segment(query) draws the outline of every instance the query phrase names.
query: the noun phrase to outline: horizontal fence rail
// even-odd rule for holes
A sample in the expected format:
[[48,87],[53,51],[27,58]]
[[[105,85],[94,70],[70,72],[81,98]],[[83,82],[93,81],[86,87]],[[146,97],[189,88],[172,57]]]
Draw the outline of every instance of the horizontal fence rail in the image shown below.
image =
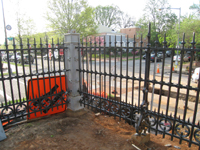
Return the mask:
[[0,117],[4,126],[11,124],[11,123],[25,119],[35,118],[39,116],[43,116],[48,113],[52,114],[54,110],[56,112],[60,109],[65,109],[67,102],[68,104],[67,95],[68,95],[65,77],[66,77],[66,72],[70,70],[66,68],[65,63],[65,50],[68,47],[64,47],[64,41],[61,45],[58,39],[55,45],[53,39],[49,43],[47,39],[43,45],[41,38],[40,43],[36,43],[35,38],[33,43],[29,44],[29,39],[27,39],[27,45],[23,45],[24,41],[20,40],[16,46],[15,39],[11,42],[5,44],[5,49],[0,49],[0,55],[1,53],[0,62]]
[[180,144],[183,141],[187,141],[191,147],[191,144],[200,145],[200,138],[199,115],[200,111],[199,106],[199,92],[200,88],[199,79],[200,72],[195,72],[197,67],[195,63],[198,63],[200,49],[195,48],[195,33],[193,36],[193,40],[191,43],[191,48],[185,48],[185,34],[183,37],[180,48],[167,48],[166,34],[162,46],[156,39],[155,46],[151,46],[150,41],[150,28],[147,37],[148,42],[144,46],[143,37],[140,38],[140,43],[136,42],[136,38],[131,39],[127,37],[110,35],[111,36],[87,37],[82,40],[77,48],[79,52],[79,57],[82,61],[79,65],[79,76],[84,80],[80,84],[79,91],[83,96],[80,102],[84,107],[88,107],[97,112],[107,114],[116,118],[123,119],[131,125],[136,126],[137,132],[141,133],[147,126],[148,130],[156,134],[162,134],[164,139],[166,135],[171,136],[171,141],[175,138],[180,139]]

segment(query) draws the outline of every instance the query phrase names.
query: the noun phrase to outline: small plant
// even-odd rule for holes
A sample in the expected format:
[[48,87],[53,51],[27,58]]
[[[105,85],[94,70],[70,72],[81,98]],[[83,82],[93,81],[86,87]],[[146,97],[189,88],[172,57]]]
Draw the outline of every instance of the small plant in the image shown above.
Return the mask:
[[24,126],[28,128],[29,128],[33,126],[31,123],[29,123]]
[[108,98],[113,98],[116,97],[112,94],[108,94]]

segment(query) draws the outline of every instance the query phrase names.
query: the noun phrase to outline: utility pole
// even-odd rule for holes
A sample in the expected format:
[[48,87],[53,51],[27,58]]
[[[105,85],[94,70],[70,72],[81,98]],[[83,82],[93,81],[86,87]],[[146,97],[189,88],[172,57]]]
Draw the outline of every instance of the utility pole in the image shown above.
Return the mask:
[[6,24],[5,21],[4,9],[3,4],[3,0],[1,0],[2,5],[2,9],[3,19],[4,24],[5,38],[5,44],[7,40]]

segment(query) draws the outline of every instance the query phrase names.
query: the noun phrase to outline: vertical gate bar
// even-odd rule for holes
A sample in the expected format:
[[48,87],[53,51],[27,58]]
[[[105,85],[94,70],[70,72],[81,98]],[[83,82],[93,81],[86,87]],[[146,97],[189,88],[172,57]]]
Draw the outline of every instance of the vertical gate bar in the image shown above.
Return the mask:
[[[100,43],[101,45],[100,39],[100,35],[99,38],[99,42],[98,40],[99,48],[99,84],[100,98],[100,104],[101,102],[101,97],[103,97],[102,93],[100,92],[102,92],[101,89],[101,52]],[[96,43],[96,40],[95,41]]]
[[128,76],[129,78],[128,71],[128,60],[129,48],[128,43],[129,45],[129,39],[127,34],[127,41],[126,54],[126,99],[125,97],[126,101],[126,106],[127,108],[128,99],[127,101],[128,97]]
[[141,88],[141,83],[142,77],[141,79],[142,69],[142,50],[140,47],[140,54],[139,67],[139,84],[138,97],[138,108],[140,105],[140,98],[141,90],[140,92]]
[[[86,68],[87,72],[86,70],[87,76],[87,88],[90,90],[89,85],[90,87],[88,80],[89,82],[88,77],[88,70],[89,72],[88,67],[88,53],[87,48],[88,50],[87,43],[87,36],[86,38]],[[84,108],[85,106],[85,98],[84,100]],[[89,92],[86,93],[90,93],[91,95],[91,91],[89,91]],[[92,99],[92,96],[89,98]]]
[[[111,34],[109,37],[109,99],[111,99]],[[109,112],[109,114],[110,114],[110,113]]]
[[[53,61],[53,70],[55,83],[56,86],[56,74],[55,63],[55,59],[56,59],[54,54],[55,52],[55,47],[56,49],[54,42],[53,37],[52,40],[52,47]],[[56,95],[58,92],[58,90],[56,90]],[[58,59],[59,57],[59,52],[58,54]],[[58,53],[58,48],[57,51]],[[61,88],[61,90],[62,90],[62,89]],[[53,108],[52,109],[53,111]]]
[[[61,91],[63,88],[61,76],[62,75],[60,62],[63,61],[64,61],[64,55],[65,57],[64,52],[64,46],[61,46],[62,50],[62,57],[61,55],[61,51],[60,47],[59,38],[57,39],[58,53],[59,57],[57,58],[59,58],[58,63],[59,70],[58,68],[59,72],[60,80]],[[61,100],[62,108],[64,107],[63,102],[63,100]],[[66,91],[67,89],[67,84],[66,86]]]
[[[81,84],[83,84],[84,85],[84,82],[85,82],[85,70],[84,69],[85,67],[84,67],[84,57],[85,56],[84,53],[86,53],[84,52],[83,38],[82,38],[82,43],[81,43],[81,54],[82,56],[81,57],[82,57],[82,75],[83,75],[83,79],[82,79],[83,82]],[[88,88],[87,85],[85,85],[85,87],[83,86],[83,92],[87,92],[88,91]],[[87,88],[87,89],[84,89],[84,88]],[[88,108],[89,108],[89,105],[88,105]],[[85,84],[87,84],[85,83]],[[85,95],[85,94],[84,94]]]
[[79,67],[79,94],[82,90],[81,85],[82,84],[81,81],[81,70],[82,72],[81,67],[81,61],[80,52],[81,54],[80,47],[80,39],[78,36],[78,53]]
[[[94,73],[95,77],[95,95],[97,92],[97,82],[96,84],[97,80],[97,76],[96,72],[97,74],[97,69],[96,56],[96,35],[94,38],[94,51],[93,49],[95,59],[94,68],[95,75]],[[91,58],[90,60],[91,68],[91,77],[92,75],[93,70],[92,72],[92,70],[92,52],[90,56],[91,56],[90,58]],[[91,78],[91,88],[92,86],[92,76]],[[101,100],[100,98],[100,102],[101,104]],[[91,89],[91,91],[92,91],[92,90]]]
[[[89,61],[88,67],[90,72],[89,74],[89,76],[90,82],[89,80],[90,84],[90,92],[91,96],[93,93],[92,80],[93,80],[92,75],[93,75],[92,70],[92,37],[90,37],[90,49],[89,47],[90,51],[89,54],[90,52],[89,58],[90,56]],[[96,75],[95,78],[95,91],[94,95],[96,95]],[[91,98],[92,100],[92,95]],[[94,49],[93,51],[95,51]],[[96,68],[96,65],[95,66]],[[96,108],[97,110],[97,107]],[[93,108],[92,109],[93,111]]]
[[[134,101],[134,88],[135,74],[135,53],[136,49],[135,47],[136,41],[135,40],[135,36],[134,34],[133,43],[133,52],[132,50],[133,54],[133,62],[132,66],[133,64],[132,73],[132,107],[133,109]],[[132,114],[132,113],[131,112],[131,114]],[[131,118],[132,120],[132,117]]]
[[185,47],[184,49],[185,39],[185,34],[183,34],[182,48],[181,53],[181,58],[180,67],[179,71],[180,69],[179,73],[178,86],[177,90],[176,103],[174,116],[173,123],[172,133],[171,140],[173,140],[175,127],[176,120],[177,110],[178,110],[179,96],[181,85],[181,78],[182,70],[183,58],[183,54]]
[[[49,84],[50,90],[51,88],[51,80],[50,75],[51,71],[50,67],[50,63],[53,63],[49,61],[51,61],[51,56],[49,55],[49,57],[47,57],[48,67],[48,72]],[[52,49],[49,49],[51,48],[47,46],[51,43],[48,44],[48,39],[46,39],[47,55],[48,54],[50,54],[49,51]],[[52,95],[52,93],[49,93],[49,95]],[[53,51],[51,51],[51,52],[52,52]]]
[[[34,47],[35,51],[34,49],[35,58],[36,70],[37,84],[38,92],[39,96],[38,94],[39,98],[41,96],[40,91],[39,78],[38,80],[39,76],[38,73],[39,75],[38,70],[38,66],[37,53],[36,46],[37,46],[35,38],[34,39]],[[42,110],[40,112],[42,115]],[[30,57],[29,58],[30,60]],[[42,60],[42,57],[41,58]]]
[[[15,63],[16,74],[17,78],[17,84],[19,97],[20,105],[21,103],[21,94],[19,80],[19,76],[18,78],[19,75],[18,70],[17,63]],[[16,47],[15,40],[13,37],[13,49],[16,50]]]
[[[35,102],[35,97],[36,99],[37,98],[37,94],[36,97],[34,95],[34,90],[32,76],[32,69],[30,59],[30,45],[28,37],[27,39],[27,47],[29,48],[27,48],[29,60],[29,75],[28,76],[30,77],[31,81],[31,85],[32,91],[31,89],[32,95],[33,96],[32,99],[34,99]],[[23,66],[24,68],[24,59],[22,56],[22,60]],[[36,113],[35,111],[35,115],[36,117]],[[34,100],[30,100],[32,101]],[[22,55],[23,57],[23,54]]]
[[[190,136],[189,147],[191,147],[193,135],[194,129],[196,118],[198,107],[199,97],[200,85],[200,81],[199,79],[198,81],[198,88],[196,96],[195,106],[194,111],[192,125],[191,133]],[[192,46],[193,51],[194,50],[194,46],[196,42],[195,41],[195,33],[193,33],[193,41],[191,42]],[[199,78],[200,80],[200,72],[199,74]],[[185,104],[185,109],[187,109],[186,106]],[[199,148],[200,150],[200,145]],[[199,124],[199,121],[198,122]]]
[[[133,60],[132,73],[132,84],[131,97],[131,103],[130,108],[131,106],[130,120],[131,118],[130,123],[131,126],[133,123],[133,101],[134,93],[133,95],[134,91],[133,93],[134,89],[133,91],[134,87],[134,70],[135,66],[134,68],[134,63],[135,57],[134,59],[135,55],[135,49],[134,51],[133,47],[130,46],[131,50],[132,48]],[[134,38],[133,40],[133,45],[134,43]],[[126,44],[129,45],[129,43]],[[130,104],[130,101],[129,103]]]
[[191,78],[192,67],[194,56],[193,58],[194,54],[194,47],[196,43],[195,40],[195,33],[193,33],[193,41],[191,42],[192,48],[190,61],[189,72],[187,85],[187,89],[185,101],[185,106],[184,110],[183,121],[185,121],[187,112],[188,102],[190,88]]
[[145,69],[145,79],[143,93],[144,93],[143,96],[143,104],[146,104],[148,109],[148,96],[149,84],[149,80],[150,64],[150,51],[151,45],[150,41],[151,35],[151,25],[149,22],[149,26],[148,37],[147,35],[148,39],[147,50],[146,54]]
[[120,51],[121,49],[120,56],[120,109],[119,114],[120,112],[120,116],[119,120],[121,121],[121,111],[122,97],[122,76],[123,78],[122,71],[122,51],[123,53],[122,48],[122,36],[121,34],[120,43]]
[[[31,67],[30,59],[29,59],[29,76],[31,78],[31,85],[32,85],[32,95],[33,95],[33,100],[35,97],[34,97],[34,87],[33,87],[33,81],[32,81],[32,67]],[[29,58],[30,58],[30,44],[29,44],[29,39],[27,39],[27,46],[28,47],[27,50],[28,50],[28,56],[29,56]],[[22,57],[22,60],[23,62],[22,62],[23,63],[23,67],[24,67],[24,58]],[[23,56],[23,55],[22,55]]]
[[[0,57],[0,60],[1,64],[0,65],[1,69],[1,73],[2,85],[3,92],[4,98],[4,102],[6,110],[7,110],[7,104],[8,106],[7,101],[7,99],[5,85],[5,79],[3,74],[2,61],[2,57]],[[7,57],[9,55],[9,51],[7,49],[6,53]],[[7,41],[7,40],[8,39],[4,40]],[[7,58],[8,60],[8,57]],[[0,113],[0,115],[1,115],[1,114]],[[2,113],[2,115],[3,115],[3,114]]]
[[[115,79],[114,85],[114,89],[115,93],[114,91],[115,97],[114,95],[115,99],[115,104],[116,102],[116,91],[117,93],[116,88],[116,82],[117,78],[116,77],[117,73],[116,70],[117,72],[116,67],[117,69],[116,62],[117,50],[116,43],[117,43],[116,39],[116,35],[115,36],[115,37],[114,48],[115,46],[114,51],[114,56],[115,54],[114,58],[115,56],[114,64],[115,62],[114,69],[114,74],[115,72],[114,77],[114,81]],[[114,118],[116,118],[116,113],[114,113]]]
[[[57,48],[58,48],[58,54],[59,56],[58,57],[59,60],[58,60],[59,69],[58,70],[59,70],[59,73],[58,73],[60,77],[60,85],[61,85],[61,91],[63,88],[62,88],[62,78],[61,78],[61,60],[63,60],[64,58],[61,58],[64,57],[64,47],[62,47],[62,54],[63,54],[63,56],[61,56],[61,52],[60,52],[60,43],[59,43],[59,38],[57,38]],[[62,108],[65,107],[63,106],[63,100],[61,101],[61,104],[62,104]],[[67,88],[67,87],[66,87]],[[67,90],[67,89],[66,90]]]
[[[154,63],[153,72],[153,79],[154,83],[153,81],[152,93],[151,102],[150,111],[152,111],[154,102],[153,99],[154,101],[154,95],[155,87],[155,83],[156,79],[155,78],[156,74],[155,76],[156,69],[157,59],[158,61],[157,56],[157,46],[156,46],[154,51],[155,53]],[[154,108],[154,110],[155,110],[155,109]]]
[[[165,57],[165,53],[166,47],[165,42],[162,50],[163,55],[162,68],[161,77],[161,81],[159,82],[161,82],[160,86],[159,95],[159,99],[158,110],[158,114],[160,114],[161,102],[162,98],[161,94],[162,94],[163,83],[164,73]],[[156,47],[156,49],[159,43],[158,39],[158,35],[156,35],[156,39],[155,43]],[[158,127],[158,122],[156,125],[156,130],[155,134],[157,135]],[[159,120],[159,117],[157,117],[157,120]]]
[[[66,79],[67,75],[67,69],[70,69],[68,68],[67,68],[66,63],[65,63],[67,59],[65,53],[67,53],[68,49],[69,51],[68,46],[66,49],[65,44],[65,39],[63,38],[61,45],[63,46],[61,46],[63,49],[63,56],[64,68],[65,72],[64,70],[65,80],[66,78],[65,83],[65,84],[69,86],[67,80],[69,80],[69,76],[68,79]],[[69,87],[66,87],[66,90],[69,90],[67,88]],[[66,40],[66,42],[67,42],[67,41]]]
[[106,68],[106,40],[105,42],[106,39],[104,35],[104,97],[106,97],[106,73],[107,75]]
[[[141,49],[141,52],[143,50],[143,46],[142,45],[143,45],[143,35],[141,34],[141,40],[140,40],[140,49]],[[142,62],[140,64],[141,67],[140,68],[141,70],[140,69],[141,73],[140,73],[140,79],[141,79],[141,74],[142,74]],[[140,96],[139,96],[139,103],[138,103],[138,106],[140,106]],[[145,68],[147,64],[150,64],[150,61],[148,61],[148,63],[146,63]],[[147,61],[147,53],[146,53],[146,61]],[[145,69],[145,71],[149,72]],[[150,66],[148,67],[148,70]],[[146,72],[145,72],[145,75],[146,75]],[[141,83],[141,80],[140,80],[140,83]],[[144,87],[146,86],[144,85]],[[140,59],[141,60],[141,59]],[[146,76],[145,76],[146,77]],[[146,79],[146,78],[145,78]],[[139,88],[140,89],[140,88]],[[140,90],[139,90],[140,91]]]
[[[10,87],[12,100],[13,110],[15,112],[13,112],[16,119],[16,115],[15,111],[16,113],[14,98],[13,87],[11,75],[12,72],[11,71],[9,57],[7,52],[8,64],[8,69],[9,75]],[[6,39],[6,43],[5,47],[6,45],[6,50],[10,50],[8,48],[7,40]],[[16,52],[16,50],[12,50],[15,52]],[[15,61],[16,59],[16,54],[15,56]]]
[[[45,86],[45,77],[44,64],[42,53],[44,50],[45,52],[45,48],[43,48],[42,40],[40,37],[40,48],[42,49],[41,56],[42,69],[43,79],[43,86],[44,84]],[[46,96],[47,90],[46,92],[46,87],[44,86],[44,93]],[[48,57],[48,52],[47,54],[47,59]],[[40,106],[41,108],[41,103]]]
[[[54,52],[55,54],[55,47],[56,49],[53,38],[52,39],[52,48],[53,62],[53,69],[52,67],[53,71],[52,69],[52,74],[54,74],[54,82],[56,86],[56,74],[55,63],[55,58],[56,60],[55,56]],[[57,95],[58,91],[58,90],[55,91]],[[52,109],[53,112],[53,105],[51,109]],[[58,59],[59,57],[59,52],[58,54]],[[57,109],[58,111],[58,107],[57,105]],[[52,97],[51,100],[53,100]],[[58,53],[58,48],[57,51]],[[51,64],[52,64],[52,63],[51,62]],[[60,80],[61,80],[61,79],[60,78]],[[52,84],[53,84],[53,83],[52,82]],[[61,90],[62,90],[62,89],[61,88]],[[53,93],[52,92],[52,94],[53,94]]]
[[[111,55],[112,51],[111,46],[112,42],[111,41],[111,34],[109,37],[109,98],[111,101],[111,78],[112,80],[111,73]],[[110,108],[109,110],[109,117],[110,115]]]
[[[27,104],[26,103],[27,107],[28,117],[30,117],[29,108],[28,102],[29,104],[28,100],[27,89],[26,78],[25,69],[23,63],[23,57],[22,59],[22,67],[23,73],[24,85],[25,93]],[[21,55],[23,55],[23,47],[22,40],[20,37],[19,41],[20,39],[20,43]]]
[[170,64],[171,62],[170,71],[169,84],[168,94],[167,101],[166,114],[167,117],[168,115],[169,108],[170,96],[171,92],[172,80],[172,76],[173,62],[174,51],[176,51],[174,49],[170,50],[172,51],[171,55],[171,59]]

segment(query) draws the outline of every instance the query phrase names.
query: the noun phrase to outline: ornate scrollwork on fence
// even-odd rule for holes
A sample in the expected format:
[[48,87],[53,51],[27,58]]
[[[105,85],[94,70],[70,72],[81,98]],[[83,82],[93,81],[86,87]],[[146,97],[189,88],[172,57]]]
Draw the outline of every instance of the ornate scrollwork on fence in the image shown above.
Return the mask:
[[180,123],[178,123],[177,125],[176,123],[175,129],[177,134],[181,137],[188,137],[190,134],[190,129],[188,125],[184,125]]
[[196,129],[194,133],[194,137],[196,141],[200,144],[200,129]]
[[158,123],[159,123],[160,128],[165,132],[169,132],[172,128],[172,122],[169,120],[165,118],[161,118]]

